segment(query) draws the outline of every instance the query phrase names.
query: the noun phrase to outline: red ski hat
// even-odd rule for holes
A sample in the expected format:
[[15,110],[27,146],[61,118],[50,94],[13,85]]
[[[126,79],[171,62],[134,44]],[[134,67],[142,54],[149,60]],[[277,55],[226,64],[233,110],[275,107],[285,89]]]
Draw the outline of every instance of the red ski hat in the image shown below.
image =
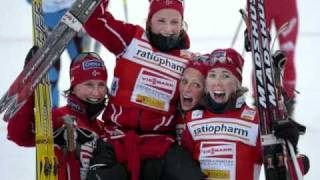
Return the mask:
[[71,64],[70,69],[70,82],[72,88],[76,85],[89,80],[100,80],[107,81],[107,71],[103,61],[100,57],[100,56],[95,53],[82,53],[77,56],[73,61]]
[[201,61],[195,60],[191,61],[187,64],[187,65],[185,69],[185,70],[189,68],[192,68],[199,71],[205,78],[206,75],[207,67],[205,63]]
[[244,60],[240,54],[236,51],[234,49],[228,48],[226,49],[217,49],[212,52],[209,56],[209,60],[208,71],[214,68],[218,68],[218,67],[227,69],[228,70],[238,79],[241,84],[242,80],[242,72],[244,61]]
[[160,10],[163,9],[174,9],[178,11],[181,15],[183,18],[184,7],[183,3],[184,4],[183,0],[149,0],[150,4],[149,8],[148,21],[149,21],[154,14],[155,13]]

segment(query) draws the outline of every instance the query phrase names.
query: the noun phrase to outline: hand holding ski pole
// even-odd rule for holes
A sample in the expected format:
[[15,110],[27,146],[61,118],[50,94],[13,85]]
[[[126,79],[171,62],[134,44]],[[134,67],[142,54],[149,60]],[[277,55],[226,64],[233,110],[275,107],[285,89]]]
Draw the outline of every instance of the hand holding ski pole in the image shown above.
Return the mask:
[[300,134],[304,134],[306,130],[306,127],[300,124],[299,124],[292,119],[290,118],[283,120],[278,120],[273,122],[274,135],[278,138],[281,138],[287,140],[292,144],[295,151],[296,153],[297,151],[297,146]]

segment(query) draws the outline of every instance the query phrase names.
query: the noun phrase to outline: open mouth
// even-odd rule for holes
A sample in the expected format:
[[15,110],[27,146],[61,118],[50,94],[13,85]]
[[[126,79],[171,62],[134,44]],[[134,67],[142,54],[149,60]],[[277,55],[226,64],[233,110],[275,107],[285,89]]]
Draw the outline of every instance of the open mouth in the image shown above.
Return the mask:
[[215,97],[220,98],[225,97],[225,92],[221,91],[215,91],[214,94]]
[[183,96],[183,101],[191,103],[193,99],[192,97],[187,96]]
[[183,102],[190,103],[192,103],[192,99],[193,101],[192,97],[188,96],[183,96],[183,99],[182,97]]
[[181,104],[183,109],[185,110],[191,108],[193,104],[193,98],[192,97],[187,95],[183,95],[181,99],[182,100]]
[[94,104],[96,104],[100,103],[102,99],[100,98],[87,98],[87,100],[86,98],[87,102]]
[[222,101],[225,99],[226,95],[227,94],[223,91],[212,91],[214,92],[210,94],[214,96],[212,98],[217,101],[217,102]]

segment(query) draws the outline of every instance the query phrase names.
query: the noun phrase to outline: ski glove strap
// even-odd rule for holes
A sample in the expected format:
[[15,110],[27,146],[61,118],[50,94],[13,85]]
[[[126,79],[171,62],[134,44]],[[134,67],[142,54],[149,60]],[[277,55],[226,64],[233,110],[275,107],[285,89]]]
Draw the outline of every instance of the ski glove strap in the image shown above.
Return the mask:
[[91,140],[93,141],[87,142],[83,144],[78,147],[79,149],[77,150],[79,155],[80,163],[81,163],[80,170],[81,180],[85,180],[87,176],[88,170],[89,172],[90,159],[92,158],[92,154],[94,150],[95,146],[95,140]]

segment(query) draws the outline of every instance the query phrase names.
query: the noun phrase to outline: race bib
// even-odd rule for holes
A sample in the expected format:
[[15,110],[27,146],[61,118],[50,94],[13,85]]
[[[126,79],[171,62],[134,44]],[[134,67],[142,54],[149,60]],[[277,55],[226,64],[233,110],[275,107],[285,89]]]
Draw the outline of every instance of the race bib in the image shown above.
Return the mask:
[[236,168],[236,144],[234,143],[222,142],[201,142],[200,149],[199,160],[201,168],[207,179],[214,180],[235,180]]
[[143,105],[151,108],[163,111],[168,111],[169,109],[170,102],[174,95],[176,88],[177,84],[177,80],[170,77],[151,70],[145,69],[147,68],[142,68],[139,74],[135,84],[131,98],[131,101],[137,104]]

